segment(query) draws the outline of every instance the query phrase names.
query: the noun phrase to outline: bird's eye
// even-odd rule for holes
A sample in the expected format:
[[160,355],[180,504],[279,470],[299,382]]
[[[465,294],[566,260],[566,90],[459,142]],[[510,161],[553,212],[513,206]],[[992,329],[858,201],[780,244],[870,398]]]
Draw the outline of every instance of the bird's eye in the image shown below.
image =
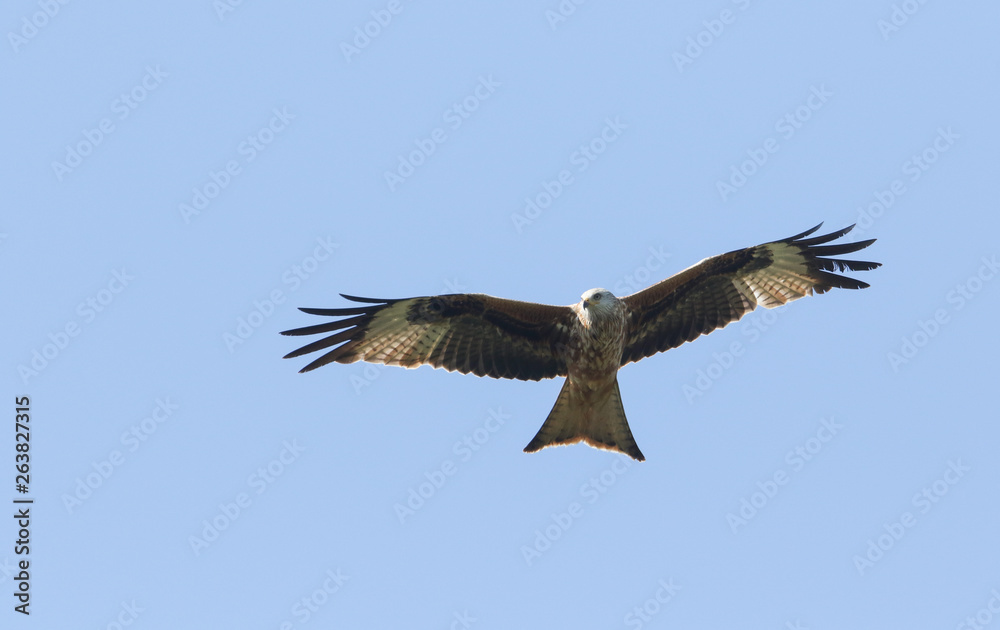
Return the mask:
[[592,298],[594,302],[599,301],[600,301],[601,297],[601,294],[599,293],[595,293]]

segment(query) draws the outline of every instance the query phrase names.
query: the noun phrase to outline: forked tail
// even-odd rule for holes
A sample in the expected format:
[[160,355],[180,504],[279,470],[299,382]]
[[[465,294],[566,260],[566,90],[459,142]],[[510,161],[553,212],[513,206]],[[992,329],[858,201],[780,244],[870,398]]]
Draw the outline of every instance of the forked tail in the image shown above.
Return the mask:
[[538,433],[525,448],[524,452],[534,452],[549,446],[571,444],[581,441],[596,448],[621,452],[639,461],[645,460],[634,439],[626,419],[617,379],[606,388],[596,391],[582,390],[571,379],[567,378],[551,411]]

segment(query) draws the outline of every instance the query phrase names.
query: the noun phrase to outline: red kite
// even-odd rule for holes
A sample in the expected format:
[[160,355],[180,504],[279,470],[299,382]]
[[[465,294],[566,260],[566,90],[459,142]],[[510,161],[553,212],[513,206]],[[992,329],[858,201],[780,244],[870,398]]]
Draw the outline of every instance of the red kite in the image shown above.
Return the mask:
[[548,446],[581,442],[644,460],[627,423],[616,376],[621,366],[680,345],[736,321],[759,305],[769,309],[813,293],[821,294],[833,288],[861,289],[869,284],[834,272],[873,270],[881,263],[828,258],[858,251],[872,245],[874,239],[850,243],[824,245],[848,233],[854,225],[826,235],[809,238],[822,224],[789,238],[711,257],[657,284],[620,299],[602,287],[586,291],[575,306],[557,306],[510,300],[482,294],[455,294],[397,299],[375,299],[341,295],[364,306],[328,309],[300,308],[305,313],[342,319],[282,332],[294,336],[334,333],[285,355],[290,358],[334,347],[302,369],[304,373],[332,362],[347,363],[362,361],[413,368],[423,364],[486,377],[537,380],[562,376],[567,377],[553,408],[533,440],[523,450],[533,452]]

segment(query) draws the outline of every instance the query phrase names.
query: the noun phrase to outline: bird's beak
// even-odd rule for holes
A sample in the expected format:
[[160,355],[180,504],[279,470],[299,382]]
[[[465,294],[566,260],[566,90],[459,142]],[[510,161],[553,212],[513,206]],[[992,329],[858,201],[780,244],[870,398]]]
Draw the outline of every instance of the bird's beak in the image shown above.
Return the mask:
[[589,308],[590,304],[590,303],[589,299],[583,297],[582,302],[584,308]]

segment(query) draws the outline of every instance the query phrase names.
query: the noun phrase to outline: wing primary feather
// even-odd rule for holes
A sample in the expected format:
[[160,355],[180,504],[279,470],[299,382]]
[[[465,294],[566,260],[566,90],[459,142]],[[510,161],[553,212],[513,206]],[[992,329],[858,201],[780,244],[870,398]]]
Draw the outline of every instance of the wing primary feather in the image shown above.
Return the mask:
[[815,293],[820,294],[824,293],[831,288],[858,289],[867,288],[871,285],[867,283],[847,276],[840,275],[826,271],[815,271],[815,284],[812,288]]
[[819,269],[832,272],[837,271],[864,271],[873,270],[881,266],[881,263],[862,261],[857,261],[838,259],[817,259],[816,262]]
[[[369,306],[365,307],[338,308],[330,309],[313,308],[305,307],[300,307],[299,310],[307,314],[323,316],[343,316],[370,313],[374,307]],[[379,304],[387,305],[389,304],[380,302]]]
[[[817,256],[826,256],[839,255],[856,252],[869,246],[876,240],[870,238],[869,240],[833,245],[809,246],[805,251]],[[801,246],[801,244],[797,243],[795,244]]]
[[865,261],[844,260],[838,259],[837,261],[840,265],[848,270],[855,271],[867,271],[876,269],[882,266],[882,263]]
[[353,296],[341,293],[340,295],[344,298],[353,302],[379,304],[391,304],[402,300],[399,299],[381,299]]
[[311,371],[335,361],[351,352],[355,346],[360,345],[360,340],[353,340],[323,355],[306,366],[298,372],[305,373]]
[[[345,319],[291,330],[283,331],[280,334],[287,336],[298,336],[318,334],[329,332],[356,325],[364,321],[367,317],[367,314]],[[372,309],[366,309],[367,312]]]
[[315,341],[287,354],[284,358],[292,358],[328,348],[350,339],[358,332],[354,330],[345,330],[334,335]]
[[[787,241],[795,241],[803,238],[817,231],[824,224],[821,221],[819,224],[810,229],[798,234],[788,238]],[[823,238],[822,236],[818,238]]]
[[[796,245],[808,247],[821,244],[826,243],[841,237],[853,230],[855,224],[853,224],[842,229],[826,234],[807,239],[799,237],[803,235],[799,235],[786,239],[785,242],[794,242]],[[803,234],[804,236],[812,233],[822,225],[822,224]]]

